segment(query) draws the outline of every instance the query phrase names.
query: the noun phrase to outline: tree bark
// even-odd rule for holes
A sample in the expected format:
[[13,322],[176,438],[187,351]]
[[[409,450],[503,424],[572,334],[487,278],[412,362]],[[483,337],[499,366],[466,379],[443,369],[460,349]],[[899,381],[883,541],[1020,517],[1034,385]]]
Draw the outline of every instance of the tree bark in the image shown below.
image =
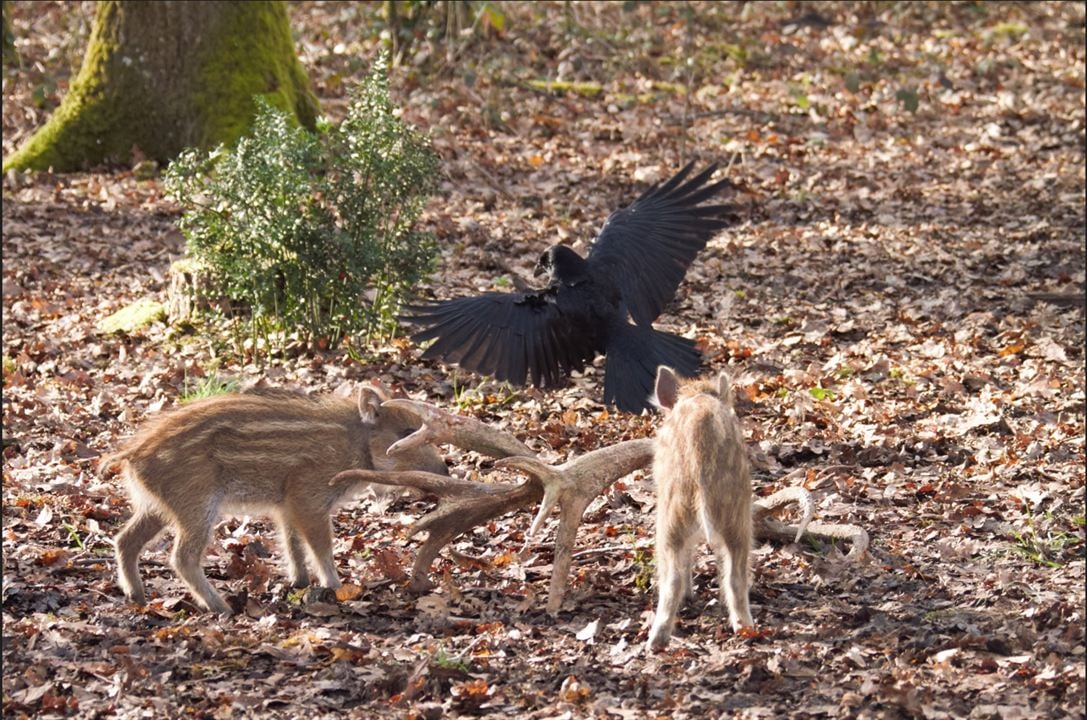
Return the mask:
[[212,148],[221,143],[232,143],[246,131],[254,115],[254,95],[264,95],[275,106],[294,115],[303,126],[313,128],[319,106],[293,48],[285,2],[271,2],[103,0],[99,3],[83,65],[65,98],[50,119],[20,149],[4,160],[3,169],[75,170],[103,162],[128,162],[141,155],[161,162],[171,159],[186,147]]
[[3,33],[3,51],[2,58],[3,66],[6,67],[10,64],[18,64],[19,59],[14,44],[14,35],[11,17],[11,8],[9,0],[3,0],[2,5]]

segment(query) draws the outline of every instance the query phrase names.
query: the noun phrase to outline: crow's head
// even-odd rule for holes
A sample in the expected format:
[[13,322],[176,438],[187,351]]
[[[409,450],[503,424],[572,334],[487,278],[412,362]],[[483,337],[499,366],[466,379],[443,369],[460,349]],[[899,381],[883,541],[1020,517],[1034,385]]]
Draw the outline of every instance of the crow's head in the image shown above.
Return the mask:
[[567,283],[572,283],[580,278],[584,273],[585,260],[567,245],[554,245],[542,253],[539,258],[534,270],[534,277],[547,273],[551,280],[557,280]]

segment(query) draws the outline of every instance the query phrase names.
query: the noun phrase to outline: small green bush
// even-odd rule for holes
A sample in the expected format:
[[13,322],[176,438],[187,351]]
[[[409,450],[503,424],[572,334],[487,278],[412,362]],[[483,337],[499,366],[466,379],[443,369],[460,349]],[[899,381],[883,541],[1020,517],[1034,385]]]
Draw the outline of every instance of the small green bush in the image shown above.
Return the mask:
[[165,174],[166,188],[185,209],[179,224],[188,242],[188,252],[205,274],[220,312],[247,323],[255,353],[295,337],[310,347],[324,347],[346,338],[352,346],[360,337],[367,343],[393,334],[400,303],[412,286],[430,272],[437,250],[434,239],[414,226],[437,182],[438,160],[424,137],[400,119],[389,98],[386,63],[382,58],[354,94],[345,119],[338,127],[321,122],[316,136],[294,125],[286,115],[260,100],[252,131],[232,149],[219,147],[208,155],[191,149],[172,163]]

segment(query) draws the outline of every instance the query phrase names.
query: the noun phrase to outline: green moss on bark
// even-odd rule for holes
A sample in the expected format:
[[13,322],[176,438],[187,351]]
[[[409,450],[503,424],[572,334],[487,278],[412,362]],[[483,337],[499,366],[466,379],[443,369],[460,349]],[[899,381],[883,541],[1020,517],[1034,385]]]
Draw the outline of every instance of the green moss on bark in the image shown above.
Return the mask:
[[249,128],[255,113],[254,97],[261,94],[275,107],[292,115],[305,127],[314,130],[319,107],[304,71],[295,54],[284,3],[272,2],[249,8],[238,7],[246,3],[236,3],[214,36],[210,37],[202,59],[200,76],[191,98],[194,111],[202,118],[203,134],[197,146],[208,150],[222,142],[233,143]]
[[18,64],[19,58],[14,43],[14,34],[11,17],[11,8],[9,0],[3,0],[2,5],[3,33],[3,49],[2,62],[5,67],[11,64]]
[[107,28],[112,25],[117,6],[115,2],[105,2],[100,5],[82,67],[61,104],[42,127],[18,150],[3,161],[4,173],[11,169],[74,169],[82,157],[89,163],[106,158],[116,150],[108,145],[111,128],[120,129],[118,121],[125,115],[120,103],[114,102],[114,96],[124,97],[128,92],[130,73],[120,74],[105,84],[106,73],[103,60],[115,51],[115,44],[107,36]]
[[171,159],[187,146],[209,149],[221,143],[231,144],[246,131],[255,113],[254,96],[261,95],[311,129],[320,110],[294,49],[284,2],[129,3],[107,0],[100,3],[83,65],[64,100],[47,123],[3,163],[3,168],[69,171],[103,162],[130,161],[135,147],[146,156],[163,162]]

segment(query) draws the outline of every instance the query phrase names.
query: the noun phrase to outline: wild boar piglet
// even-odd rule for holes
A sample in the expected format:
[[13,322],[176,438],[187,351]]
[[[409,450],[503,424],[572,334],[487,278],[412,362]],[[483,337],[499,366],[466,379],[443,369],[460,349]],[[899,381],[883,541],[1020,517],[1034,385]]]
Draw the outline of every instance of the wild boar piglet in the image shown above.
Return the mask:
[[134,513],[115,540],[120,586],[130,601],[142,604],[146,598],[137,565],[141,549],[168,525],[176,533],[170,563],[203,608],[220,614],[231,610],[208,581],[201,566],[215,523],[223,511],[266,514],[276,522],[281,534],[288,574],[295,587],[308,586],[307,553],[321,586],[340,587],[332,554],[331,511],[361,488],[347,484],[329,485],[331,478],[346,469],[417,470],[446,474],[445,462],[434,448],[426,445],[388,458],[387,447],[418,429],[418,420],[401,410],[381,406],[387,395],[378,387],[364,386],[355,397],[313,397],[279,389],[261,389],[198,400],[152,420],[116,453],[101,460],[100,473],[118,464],[127,483]]
[[750,582],[748,565],[752,538],[752,491],[749,466],[740,422],[734,411],[731,384],[726,373],[713,380],[694,380],[681,384],[672,369],[663,366],[658,369],[654,401],[666,414],[655,440],[653,471],[657,489],[656,558],[660,599],[645,650],[665,647],[671,637],[678,609],[691,591],[691,576],[695,547],[705,538],[714,549],[717,558],[720,604],[727,606],[733,631],[753,624],[748,597]]

